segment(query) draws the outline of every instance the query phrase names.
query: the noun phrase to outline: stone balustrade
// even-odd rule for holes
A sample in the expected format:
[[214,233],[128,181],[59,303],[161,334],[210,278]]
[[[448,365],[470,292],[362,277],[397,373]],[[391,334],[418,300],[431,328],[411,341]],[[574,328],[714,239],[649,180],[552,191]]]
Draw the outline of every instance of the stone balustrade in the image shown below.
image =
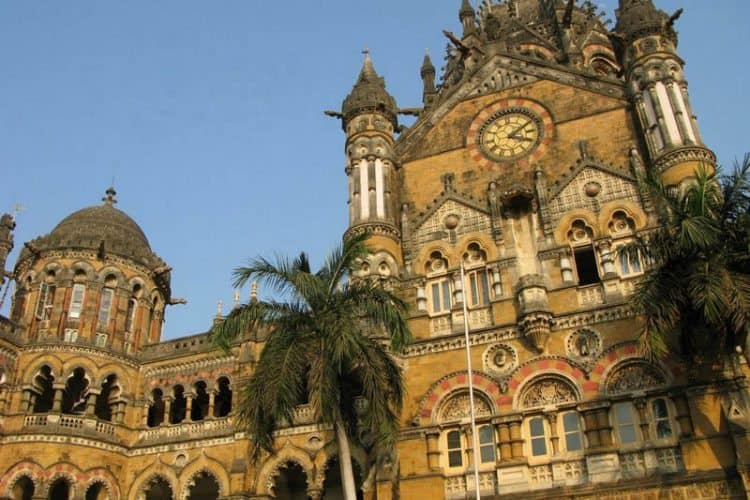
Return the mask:
[[138,442],[149,443],[179,441],[192,438],[195,439],[229,435],[235,432],[234,422],[232,418],[222,418],[220,419],[208,419],[197,422],[184,422],[172,425],[164,425],[139,431]]
[[24,417],[23,426],[25,431],[41,432],[47,434],[75,435],[94,438],[103,438],[108,441],[116,440],[116,425],[92,417],[62,414],[48,413],[50,414],[39,414],[27,415]]

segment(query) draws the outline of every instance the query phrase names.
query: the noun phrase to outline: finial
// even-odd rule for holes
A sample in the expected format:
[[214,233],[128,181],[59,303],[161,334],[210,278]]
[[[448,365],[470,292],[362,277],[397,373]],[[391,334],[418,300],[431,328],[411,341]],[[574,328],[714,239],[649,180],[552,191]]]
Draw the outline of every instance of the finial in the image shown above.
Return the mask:
[[103,201],[105,205],[112,206],[117,203],[117,201],[115,197],[117,193],[116,192],[114,188],[115,187],[110,186],[105,192],[106,197],[102,198],[102,202]]
[[252,284],[251,291],[250,300],[254,302],[257,301],[258,295],[258,284],[255,280]]
[[236,288],[235,287],[234,294],[234,308],[238,307],[240,302],[240,294],[238,289]]
[[223,314],[223,301],[221,300],[219,300],[217,304],[216,318],[222,318]]

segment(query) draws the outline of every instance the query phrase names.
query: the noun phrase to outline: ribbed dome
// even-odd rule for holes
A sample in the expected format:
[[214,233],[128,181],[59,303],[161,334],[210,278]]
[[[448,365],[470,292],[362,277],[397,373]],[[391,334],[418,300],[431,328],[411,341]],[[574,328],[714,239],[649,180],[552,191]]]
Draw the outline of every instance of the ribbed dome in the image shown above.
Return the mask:
[[114,190],[109,190],[102,205],[88,207],[77,211],[66,217],[48,234],[32,241],[29,246],[36,251],[56,249],[88,249],[113,253],[150,265],[156,264],[161,261],[152,251],[146,235],[134,220],[124,212],[114,207]]
[[395,127],[397,120],[397,114],[398,110],[395,99],[386,91],[384,79],[378,75],[373,66],[369,53],[368,52],[358,78],[351,92],[344,100],[342,106],[342,112],[345,123],[358,114],[375,110],[379,111],[387,116]]

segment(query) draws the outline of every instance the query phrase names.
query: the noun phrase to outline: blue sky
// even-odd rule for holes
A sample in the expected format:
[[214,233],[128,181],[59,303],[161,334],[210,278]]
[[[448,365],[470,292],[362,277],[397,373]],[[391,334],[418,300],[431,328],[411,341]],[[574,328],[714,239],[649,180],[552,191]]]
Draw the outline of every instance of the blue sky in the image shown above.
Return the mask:
[[[402,108],[421,104],[419,68],[426,47],[439,67],[445,44],[441,29],[460,31],[457,15],[460,0],[329,0],[325,2],[252,0],[135,0],[124,2],[105,0],[0,0],[0,211],[10,211],[17,202],[26,208],[17,218],[16,247],[8,263],[12,266],[23,242],[50,231],[67,213],[98,202],[114,177],[121,208],[143,227],[155,251],[173,267],[173,295],[189,299],[188,306],[173,306],[166,315],[165,337],[170,338],[207,330],[219,300],[232,304],[231,270],[253,255],[295,254],[304,248],[316,263],[338,242],[347,225],[346,190],[342,134],[339,123],[323,115],[324,109],[339,109],[361,66],[363,48],[370,47],[376,67]],[[679,23],[681,56],[686,60],[692,100],[706,141],[726,166],[750,149],[744,122],[749,114],[747,48],[750,44],[750,3],[745,0],[656,0],[669,13],[683,6],[686,11]],[[610,14],[617,0],[599,2]]]

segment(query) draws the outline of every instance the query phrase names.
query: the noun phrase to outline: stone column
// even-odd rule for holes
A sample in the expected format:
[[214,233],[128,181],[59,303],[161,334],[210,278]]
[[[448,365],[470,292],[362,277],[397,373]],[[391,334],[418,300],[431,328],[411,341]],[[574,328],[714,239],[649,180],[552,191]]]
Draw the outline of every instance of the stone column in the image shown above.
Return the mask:
[[597,448],[601,446],[596,415],[596,410],[582,411],[584,422],[584,432],[586,436],[589,448]]
[[677,125],[679,133],[682,139],[683,144],[692,144],[695,142],[691,138],[686,127],[690,122],[688,117],[683,114],[681,103],[681,93],[677,90],[677,86],[674,80],[670,79],[664,82],[669,100]]
[[24,389],[22,393],[19,410],[21,413],[26,414],[30,413],[33,408],[34,394],[30,389]]
[[440,469],[439,460],[440,457],[439,442],[440,433],[438,429],[427,430],[425,434],[426,439],[427,455],[428,467],[430,471],[436,471]]
[[145,428],[148,428],[149,411],[151,406],[151,403],[145,403],[142,407],[142,422]]
[[192,408],[195,397],[195,393],[185,393],[186,403],[186,410],[185,417],[184,421],[192,422]]
[[209,398],[208,409],[208,413],[205,418],[213,418],[215,415],[215,401],[216,391],[212,391],[214,390],[208,392]]
[[663,111],[662,104],[656,90],[656,82],[652,82],[648,84],[647,89],[656,118],[663,141],[666,149],[668,149],[674,146],[671,136],[669,133]]
[[85,416],[89,417],[95,415],[96,406],[98,398],[102,397],[100,391],[91,390],[87,400],[85,412]]
[[473,435],[472,430],[470,425],[466,425],[461,429],[464,435],[466,446],[465,450],[467,467],[473,469],[474,465],[473,444]]
[[505,423],[496,423],[496,430],[498,437],[498,445],[497,462],[512,460],[512,449],[509,424]]
[[613,444],[612,432],[612,428],[609,421],[608,408],[600,408],[596,410],[596,418],[601,446],[608,447]]
[[552,446],[552,452],[553,456],[560,454],[559,439],[557,428],[557,413],[545,413],[545,416],[548,422],[550,429],[550,439]]
[[170,419],[171,407],[172,400],[170,397],[166,397],[165,399],[164,397],[164,415],[162,420],[161,425],[167,425],[170,423]]
[[634,400],[634,405],[637,410],[638,420],[638,425],[640,428],[641,435],[641,439],[646,442],[650,440],[649,431],[649,421],[647,413],[647,401],[643,398],[639,398]]
[[120,401],[115,404],[116,410],[113,414],[113,422],[121,424],[124,423],[126,403],[124,401]]
[[54,413],[60,413],[62,410],[62,406],[63,392],[66,386],[62,385],[58,385],[56,383],[53,387],[54,393],[54,397],[52,411]]
[[688,437],[692,436],[694,431],[688,401],[684,395],[680,395],[673,398],[676,411],[676,419],[679,425],[680,431],[679,437]]
[[523,445],[524,441],[521,434],[521,427],[522,423],[519,416],[519,420],[510,423],[510,429],[511,447],[512,459],[519,459],[524,457],[523,449]]

